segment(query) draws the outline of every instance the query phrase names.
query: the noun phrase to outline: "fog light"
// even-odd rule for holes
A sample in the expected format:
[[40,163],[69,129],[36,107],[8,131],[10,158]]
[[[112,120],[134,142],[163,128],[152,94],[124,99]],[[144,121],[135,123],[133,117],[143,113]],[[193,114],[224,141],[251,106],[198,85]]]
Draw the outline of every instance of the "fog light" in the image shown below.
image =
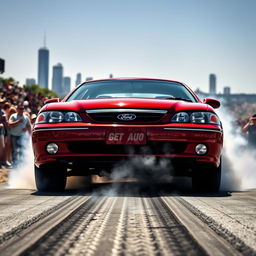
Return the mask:
[[46,148],[47,152],[50,154],[56,154],[58,151],[58,145],[54,143],[49,143]]
[[203,144],[198,144],[197,146],[196,144],[195,150],[198,155],[205,155],[207,152],[207,146]]

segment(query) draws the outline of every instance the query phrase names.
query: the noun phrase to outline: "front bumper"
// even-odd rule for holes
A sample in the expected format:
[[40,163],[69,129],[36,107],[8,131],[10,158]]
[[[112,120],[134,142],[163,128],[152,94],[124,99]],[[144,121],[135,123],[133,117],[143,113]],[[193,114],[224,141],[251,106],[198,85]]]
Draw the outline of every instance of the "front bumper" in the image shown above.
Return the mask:
[[[167,158],[177,163],[189,165],[199,163],[208,163],[218,167],[220,159],[223,143],[223,131],[212,125],[185,125],[181,126],[177,125],[158,125],[150,126],[136,125],[135,128],[142,127],[146,130],[147,140],[146,145],[106,145],[106,130],[117,126],[115,125],[97,124],[85,125],[77,127],[74,126],[66,127],[62,124],[53,126],[45,125],[35,126],[32,135],[33,147],[36,166],[52,162],[60,162],[68,164],[71,163],[77,166],[81,165],[91,168],[97,168],[101,166],[112,165],[120,160],[138,156],[153,156],[157,158]],[[208,150],[205,155],[197,155],[195,151],[195,146],[201,142],[207,146]],[[57,143],[59,150],[56,154],[48,154],[46,150],[46,145],[51,142]],[[127,128],[127,126],[119,125],[117,127]],[[133,127],[129,125],[129,130]]]

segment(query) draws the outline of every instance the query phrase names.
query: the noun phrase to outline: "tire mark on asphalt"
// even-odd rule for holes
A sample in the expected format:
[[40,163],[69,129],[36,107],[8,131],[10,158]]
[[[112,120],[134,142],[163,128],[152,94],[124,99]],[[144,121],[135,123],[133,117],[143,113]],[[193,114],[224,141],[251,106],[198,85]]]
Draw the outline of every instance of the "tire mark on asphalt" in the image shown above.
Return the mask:
[[48,232],[35,243],[21,254],[25,256],[34,255],[42,256],[47,255],[51,256],[68,255],[162,255],[194,255],[198,256],[207,254],[193,238],[182,224],[177,220],[172,212],[159,197],[142,196],[142,197],[131,196],[127,197],[102,197],[94,196],[77,208],[66,218]]
[[21,255],[26,256],[32,256],[36,255],[40,256],[61,255],[67,255],[70,249],[70,248],[74,247],[76,243],[83,231],[87,229],[90,224],[97,219],[98,210],[100,210],[104,204],[103,198],[90,197],[87,201],[77,208],[66,218],[48,232],[28,249],[24,251]]
[[63,207],[68,203],[73,200],[75,199],[71,197],[51,208],[28,220],[13,228],[9,231],[0,236],[0,245],[10,239],[14,236],[17,236],[19,233],[28,228],[35,223],[39,221],[44,218],[53,213],[59,209]]
[[[68,215],[47,231],[32,245],[20,254],[25,256],[34,255],[52,255],[56,256],[61,255],[136,255],[198,255],[209,255],[177,217],[171,207],[169,207],[168,202],[157,195],[130,192],[122,196],[115,197],[107,196],[91,196],[86,202],[82,202],[78,207],[74,207],[69,211]],[[196,208],[181,198],[176,197],[176,200],[231,244],[244,255],[256,255],[254,251],[227,231],[222,227],[216,226],[216,222],[202,213]],[[78,196],[74,196],[66,200],[38,216],[32,223],[31,219],[28,224],[15,232],[11,233],[8,239],[8,235],[3,242],[14,236],[19,234],[23,229],[29,229],[32,224],[46,217],[55,211],[64,208],[68,202],[72,204],[72,200]],[[231,239],[225,239],[226,236]]]
[[137,197],[125,197],[123,200],[123,206],[118,224],[115,240],[114,246],[112,250],[112,255],[156,255],[157,250],[155,246],[156,240],[151,234],[147,228],[148,226],[145,220],[145,209],[143,208],[142,199]]
[[243,241],[228,230],[220,224],[218,223],[210,217],[206,215],[194,206],[182,198],[177,198],[178,201],[190,211],[197,217],[210,227],[214,232],[223,238],[233,246],[236,250],[240,252],[244,255],[252,256],[256,256],[256,251],[254,250],[250,247],[246,245]]
[[191,235],[183,224],[179,222],[175,215],[171,210],[160,197],[154,197],[149,200],[144,198],[144,203],[147,214],[145,215],[148,220],[149,226],[155,237],[158,237],[158,239],[162,245],[161,247],[168,249],[167,253],[164,255],[193,255],[197,256],[202,255],[208,255],[206,252]]
[[[112,222],[115,218],[114,210],[115,212],[117,198],[111,199],[105,197],[101,199],[104,203],[100,206],[94,209],[95,215],[91,222],[87,223],[84,229],[81,229],[79,236],[75,243],[68,251],[65,255],[98,255],[97,250],[99,247],[104,248],[102,251],[109,251],[109,247],[112,248],[112,243],[111,239],[110,239],[113,227],[111,224],[116,224]],[[96,201],[97,199],[93,200]],[[85,217],[82,218],[86,219]]]

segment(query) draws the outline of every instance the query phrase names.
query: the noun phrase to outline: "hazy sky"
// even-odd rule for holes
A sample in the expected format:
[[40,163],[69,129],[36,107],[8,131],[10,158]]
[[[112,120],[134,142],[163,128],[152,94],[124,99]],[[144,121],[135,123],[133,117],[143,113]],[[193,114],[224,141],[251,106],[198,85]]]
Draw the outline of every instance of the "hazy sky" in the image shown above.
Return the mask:
[[6,72],[1,76],[6,77],[12,76],[23,85],[26,78],[33,78],[37,79],[38,49],[43,46],[44,30],[48,38],[46,44],[50,52],[50,75],[49,84],[51,85],[52,66],[60,62],[64,67],[64,75],[72,77],[72,86],[74,86],[76,73],[81,72],[83,77],[106,78],[111,72],[116,77],[132,76],[165,78],[178,80],[186,83],[194,89],[199,88],[204,91],[208,91],[209,74],[214,72],[217,76],[217,91],[222,92],[224,86],[230,86],[233,92],[256,93],[256,0],[42,0],[0,0],[0,57],[6,60]]

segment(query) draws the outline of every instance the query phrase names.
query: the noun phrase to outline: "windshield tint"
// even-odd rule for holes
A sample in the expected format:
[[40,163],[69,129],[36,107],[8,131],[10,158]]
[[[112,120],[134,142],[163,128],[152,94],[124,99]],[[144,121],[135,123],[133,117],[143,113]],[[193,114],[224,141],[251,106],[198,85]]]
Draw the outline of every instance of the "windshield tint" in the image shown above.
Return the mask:
[[98,81],[86,83],[81,86],[70,95],[67,101],[78,100],[109,98],[128,97],[150,98],[167,99],[183,99],[189,101],[195,102],[197,101],[188,89],[183,85],[179,83],[173,82],[153,80],[112,80],[108,81]]

